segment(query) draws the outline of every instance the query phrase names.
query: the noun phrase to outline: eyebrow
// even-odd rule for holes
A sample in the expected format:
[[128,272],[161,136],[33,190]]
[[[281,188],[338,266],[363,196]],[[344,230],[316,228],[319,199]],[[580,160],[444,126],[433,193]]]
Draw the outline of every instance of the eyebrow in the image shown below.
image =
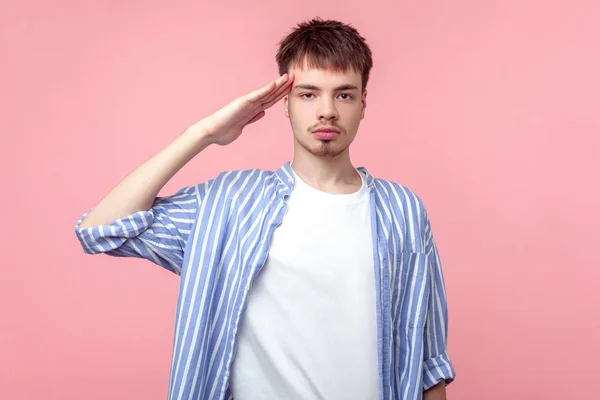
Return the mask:
[[[354,85],[348,84],[344,84],[334,88],[334,91],[355,90],[358,90],[358,87]],[[319,91],[322,90],[318,87],[313,85],[307,84],[302,84],[298,85],[295,85],[294,88],[298,89],[302,89]]]

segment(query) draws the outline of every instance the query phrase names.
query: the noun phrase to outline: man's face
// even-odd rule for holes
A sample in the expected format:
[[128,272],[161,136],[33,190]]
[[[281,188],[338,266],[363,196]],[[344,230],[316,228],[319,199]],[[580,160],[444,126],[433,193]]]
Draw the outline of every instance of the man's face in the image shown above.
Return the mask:
[[[361,120],[364,116],[366,104],[366,90],[361,94],[362,80],[361,74],[351,69],[345,72],[337,72],[332,70],[314,69],[305,68],[301,69],[291,67],[288,72],[295,74],[292,89],[284,99],[284,114],[290,119],[295,141],[296,151],[307,151],[317,157],[333,158],[347,151],[355,137]],[[336,129],[337,133],[318,132],[319,129]]]

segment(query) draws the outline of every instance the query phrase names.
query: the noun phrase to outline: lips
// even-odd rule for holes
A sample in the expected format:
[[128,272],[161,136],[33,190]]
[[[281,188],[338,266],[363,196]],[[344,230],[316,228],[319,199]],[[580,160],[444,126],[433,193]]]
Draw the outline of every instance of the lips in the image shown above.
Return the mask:
[[334,128],[318,128],[313,132],[332,132],[339,133],[340,131],[338,129]]
[[312,132],[316,137],[322,140],[330,140],[334,137],[340,133],[340,131],[334,128],[319,128]]

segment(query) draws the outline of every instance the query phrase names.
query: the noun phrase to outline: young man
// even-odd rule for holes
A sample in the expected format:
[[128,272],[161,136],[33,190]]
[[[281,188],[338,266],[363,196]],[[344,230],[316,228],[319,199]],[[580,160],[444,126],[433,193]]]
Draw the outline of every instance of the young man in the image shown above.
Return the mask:
[[[365,114],[368,76],[372,65],[371,51],[354,27],[338,22],[315,19],[300,25],[282,41],[276,58],[281,76],[262,88],[241,97],[187,129],[169,145],[131,173],[77,222],[76,231],[86,253],[142,257],[181,275],[169,393],[169,400],[214,399],[445,399],[445,386],[454,379],[455,372],[446,351],[447,309],[443,275],[428,216],[419,197],[403,185],[374,178],[363,168],[354,168],[348,151]],[[256,122],[281,98],[294,135],[294,159],[275,172],[259,170],[227,171],[206,182],[181,189],[170,197],[156,197],[160,190],[176,172],[210,144],[226,145],[237,139],[246,125]]]

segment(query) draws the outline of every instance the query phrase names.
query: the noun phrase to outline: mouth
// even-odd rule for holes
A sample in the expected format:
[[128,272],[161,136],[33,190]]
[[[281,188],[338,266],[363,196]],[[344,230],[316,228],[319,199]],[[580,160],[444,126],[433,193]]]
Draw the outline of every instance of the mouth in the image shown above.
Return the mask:
[[322,140],[330,140],[334,138],[336,136],[340,134],[340,130],[333,128],[319,128],[312,132],[316,137]]

